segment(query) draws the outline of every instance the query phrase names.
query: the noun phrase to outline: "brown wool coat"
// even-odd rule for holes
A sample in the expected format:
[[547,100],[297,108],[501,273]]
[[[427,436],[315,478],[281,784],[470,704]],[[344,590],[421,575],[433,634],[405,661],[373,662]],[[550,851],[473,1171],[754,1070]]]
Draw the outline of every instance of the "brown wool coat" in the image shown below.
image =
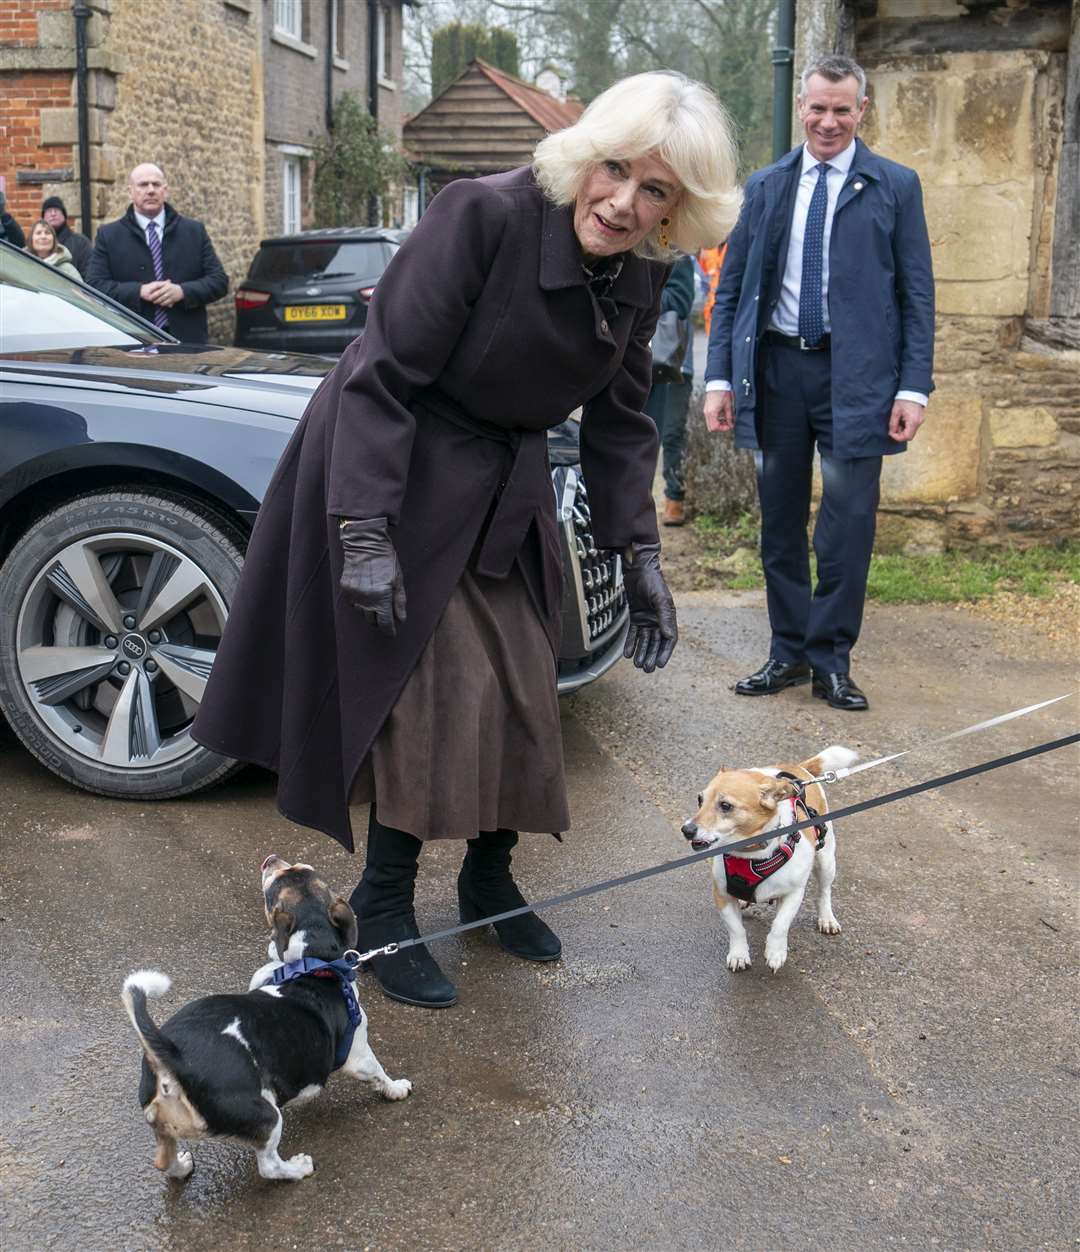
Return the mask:
[[[610,325],[585,284],[570,209],[551,206],[527,169],[452,184],[439,194],[382,276],[363,336],[351,344],[315,394],[277,469],[257,519],[238,593],[193,732],[198,742],[218,752],[278,771],[278,806],[287,817],[327,833],[353,850],[347,800],[359,767],[427,642],[475,548],[478,572],[504,578],[517,562],[554,652],[558,644],[562,574],[544,432],[582,404],[581,453],[598,546],[658,541],[651,485],[656,459],[656,427],[641,411],[652,373],[649,347],[667,267],[629,255],[611,292],[620,309]],[[338,591],[342,555],[337,532],[339,517],[387,517],[404,576],[409,618],[390,639],[367,624]],[[479,420],[512,432],[516,447],[468,429]]]

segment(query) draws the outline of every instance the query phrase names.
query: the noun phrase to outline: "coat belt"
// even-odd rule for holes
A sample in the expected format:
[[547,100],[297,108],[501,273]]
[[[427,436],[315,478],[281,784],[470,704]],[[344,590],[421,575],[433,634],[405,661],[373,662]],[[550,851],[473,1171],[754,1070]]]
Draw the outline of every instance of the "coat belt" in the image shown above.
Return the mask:
[[547,458],[547,431],[506,427],[471,414],[444,394],[430,391],[417,398],[416,407],[471,434],[503,444],[511,451],[510,470],[499,483],[497,503],[490,517],[476,559],[476,571],[483,576],[502,579],[507,577],[525,540],[529,525],[535,518],[539,525],[553,497]]

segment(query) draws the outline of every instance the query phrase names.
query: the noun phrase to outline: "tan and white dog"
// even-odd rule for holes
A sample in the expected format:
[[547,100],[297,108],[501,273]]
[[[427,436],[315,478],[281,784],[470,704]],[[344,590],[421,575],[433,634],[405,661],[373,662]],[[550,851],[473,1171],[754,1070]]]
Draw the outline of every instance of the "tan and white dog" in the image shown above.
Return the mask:
[[[818,929],[825,934],[839,934],[841,927],[832,910],[831,891],[836,872],[836,842],[832,824],[823,819],[828,809],[823,787],[811,781],[827,771],[847,767],[857,760],[857,753],[845,747],[832,746],[798,765],[737,769],[721,768],[698,798],[699,812],[682,826],[682,832],[695,850],[709,849],[760,835],[761,842],[740,850],[738,855],[719,854],[710,860],[715,900],[729,933],[728,968],[735,972],[751,966],[748,940],[740,912],[751,903],[777,900],[777,911],[765,942],[765,960],[775,974],[788,958],[787,934],[802,902],[812,872],[816,867],[818,882]],[[823,817],[819,830],[812,827],[781,837],[768,833],[806,819],[802,797],[810,809]],[[779,776],[786,772],[797,781]]]

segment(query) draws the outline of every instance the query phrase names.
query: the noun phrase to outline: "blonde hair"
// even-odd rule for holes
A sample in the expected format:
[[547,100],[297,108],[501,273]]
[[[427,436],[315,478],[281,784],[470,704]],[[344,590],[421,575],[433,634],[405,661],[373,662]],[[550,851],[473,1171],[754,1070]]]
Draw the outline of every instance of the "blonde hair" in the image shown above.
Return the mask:
[[630,160],[654,154],[676,174],[682,189],[667,226],[668,247],[662,247],[656,230],[633,250],[650,259],[670,260],[676,251],[693,253],[724,240],[737,217],[742,195],[736,184],[737,156],[734,127],[723,105],[707,87],[673,71],[653,71],[622,79],[596,98],[574,125],[545,137],[536,147],[533,164],[538,184],[553,204],[568,205],[576,199],[593,169],[604,160]]

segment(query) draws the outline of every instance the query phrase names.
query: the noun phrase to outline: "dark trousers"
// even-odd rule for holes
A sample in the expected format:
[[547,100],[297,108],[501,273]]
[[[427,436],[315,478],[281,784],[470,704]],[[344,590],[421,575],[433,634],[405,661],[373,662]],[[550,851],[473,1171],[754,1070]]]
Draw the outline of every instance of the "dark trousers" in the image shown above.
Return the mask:
[[[879,500],[881,457],[839,458],[832,456],[830,351],[807,352],[765,340],[763,350],[759,425],[758,486],[762,517],[761,548],[772,637],[771,656],[786,662],[807,660],[814,670],[826,673],[849,672],[849,654],[859,636]],[[807,530],[811,499],[814,444],[820,453],[823,492],[812,539],[817,560],[817,584],[811,591]]]
[[665,495],[668,499],[682,501],[685,495],[683,471],[688,410],[693,380],[685,376],[680,383],[657,382],[653,384],[642,411],[653,419],[658,430],[662,452],[662,469],[665,486]]

